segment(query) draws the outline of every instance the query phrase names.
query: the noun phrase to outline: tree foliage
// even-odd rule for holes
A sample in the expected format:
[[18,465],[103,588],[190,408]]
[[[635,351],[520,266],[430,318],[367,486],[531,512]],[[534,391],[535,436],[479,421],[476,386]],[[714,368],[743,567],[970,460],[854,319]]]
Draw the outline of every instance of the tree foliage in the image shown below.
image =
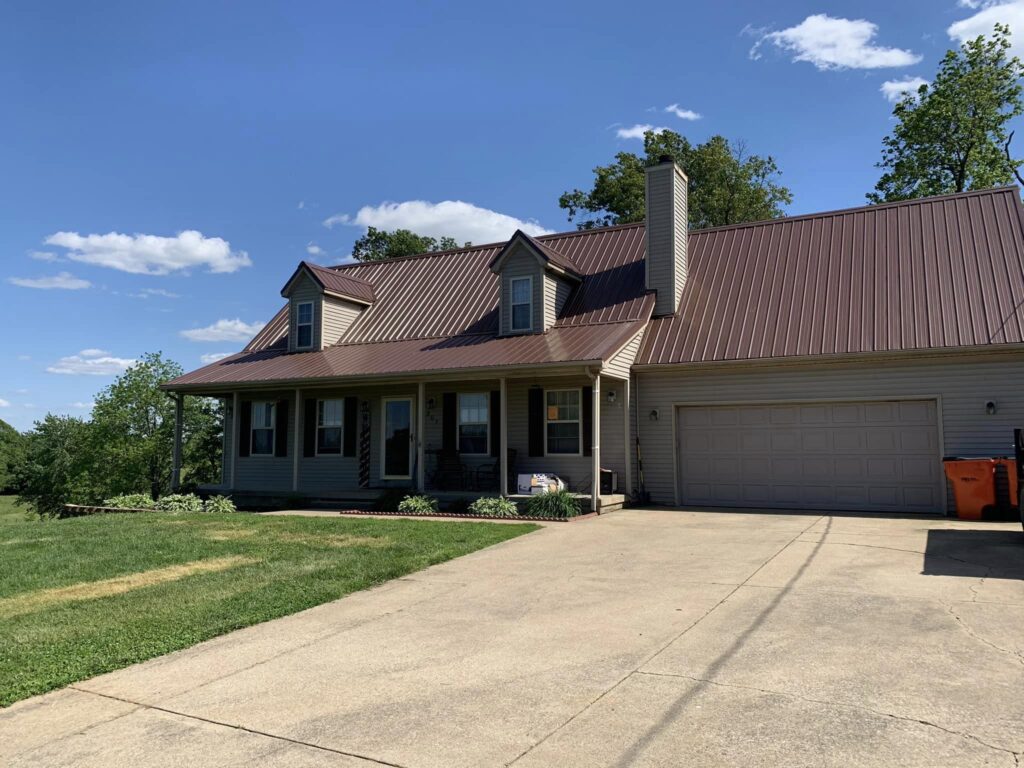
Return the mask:
[[[96,504],[109,497],[142,492],[155,499],[170,491],[174,428],[174,402],[158,385],[181,374],[181,366],[156,353],[148,354],[97,395],[90,421],[49,414],[27,435],[27,458],[20,479],[20,501],[34,505],[40,514],[57,514],[64,503]],[[186,487],[220,480],[222,420],[220,401],[191,397],[185,400],[183,419],[182,485]]]
[[780,172],[773,158],[749,154],[743,142],[730,142],[722,136],[714,136],[702,144],[693,144],[680,134],[666,130],[659,133],[648,131],[644,137],[644,157],[628,152],[616,153],[614,163],[594,168],[594,182],[589,192],[577,189],[564,193],[559,200],[560,207],[568,211],[568,217],[581,229],[643,221],[645,217],[645,167],[658,163],[662,156],[670,155],[688,176],[688,207],[690,227],[696,229],[779,217],[783,215],[782,206],[793,201],[791,191],[778,183]]
[[1010,33],[1008,25],[997,25],[991,38],[980,36],[945,54],[933,83],[903,97],[893,110],[896,125],[891,134],[883,139],[882,161],[877,164],[884,172],[868,200],[877,203],[986,188],[1013,182],[1023,161],[1012,158],[1009,147],[1013,134],[1008,129],[1008,122],[1024,112],[1020,82],[1024,69],[1019,59],[1010,55]]
[[27,448],[27,439],[15,429],[4,421],[0,420],[0,493],[8,493],[17,488],[17,479],[24,461]]
[[[446,236],[440,238],[418,235],[407,229],[399,229],[392,231],[380,230],[371,226],[365,235],[357,239],[353,247],[352,256],[358,261],[366,262],[430,252],[454,249],[460,247],[454,238]],[[466,247],[472,244],[467,242]]]

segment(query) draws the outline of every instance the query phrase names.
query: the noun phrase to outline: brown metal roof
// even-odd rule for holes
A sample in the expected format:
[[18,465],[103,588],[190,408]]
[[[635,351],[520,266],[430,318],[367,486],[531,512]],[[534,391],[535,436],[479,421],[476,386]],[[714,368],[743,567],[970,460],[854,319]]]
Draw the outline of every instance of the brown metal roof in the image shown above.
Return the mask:
[[582,277],[582,273],[572,260],[548,245],[529,235],[521,230],[517,230],[513,235],[489,263],[490,268],[493,272],[516,241],[524,241],[548,264],[565,274],[573,278],[578,279]]
[[306,261],[301,261],[296,271],[282,290],[282,295],[288,289],[295,277],[300,271],[305,270],[320,286],[324,291],[353,299],[358,302],[370,304],[374,302],[375,297],[373,284],[364,280]]
[[901,202],[694,232],[689,237],[689,274],[676,315],[652,320],[635,364],[644,365],[900,351],[1024,342],[1024,220],[1018,189],[1013,187]]
[[394,376],[419,372],[596,362],[609,359],[644,326],[645,320],[552,329],[546,333],[501,338],[487,335],[466,335],[437,339],[415,339],[386,342],[335,345],[321,351],[290,354],[280,349],[240,353],[164,384],[167,389],[207,389],[236,384],[280,383],[298,379],[311,381],[363,376]]

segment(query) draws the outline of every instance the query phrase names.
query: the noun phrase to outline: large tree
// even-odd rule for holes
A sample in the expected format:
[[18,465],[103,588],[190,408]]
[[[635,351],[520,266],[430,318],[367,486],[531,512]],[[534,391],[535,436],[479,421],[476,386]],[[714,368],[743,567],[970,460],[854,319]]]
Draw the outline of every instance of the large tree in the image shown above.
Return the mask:
[[[399,229],[392,231],[380,230],[371,226],[366,233],[355,241],[352,253],[353,258],[361,262],[378,261],[384,259],[452,249],[460,247],[454,238],[446,236],[439,238],[419,235],[407,229]],[[472,245],[467,242],[465,246]]]
[[1009,146],[1013,136],[1008,123],[1024,111],[1020,81],[1024,68],[1019,59],[1010,55],[1010,32],[1008,26],[996,25],[993,35],[967,41],[957,50],[947,51],[933,82],[905,95],[892,111],[896,122],[892,134],[883,139],[882,161],[877,164],[884,172],[868,199],[876,203],[987,188],[1021,180],[1018,170],[1023,161],[1012,157]]
[[8,493],[17,488],[17,479],[25,458],[26,444],[26,438],[6,422],[0,420],[0,493]]
[[690,227],[696,229],[773,218],[783,215],[782,205],[792,202],[791,190],[777,183],[780,173],[773,158],[749,154],[743,142],[730,142],[722,136],[714,136],[704,143],[695,145],[678,133],[667,130],[658,133],[649,130],[644,137],[644,156],[622,151],[616,154],[614,163],[594,168],[594,182],[589,192],[577,189],[564,193],[558,202],[580,229],[642,221],[645,216],[645,168],[656,163],[665,155],[672,156],[688,176],[688,206]]

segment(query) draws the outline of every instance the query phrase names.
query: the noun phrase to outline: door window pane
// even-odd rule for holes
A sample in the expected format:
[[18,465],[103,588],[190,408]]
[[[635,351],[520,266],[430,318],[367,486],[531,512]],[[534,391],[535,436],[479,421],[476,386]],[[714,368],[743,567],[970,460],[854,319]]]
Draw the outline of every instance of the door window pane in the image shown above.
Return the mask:
[[411,462],[411,400],[389,400],[384,403],[384,476],[409,477]]

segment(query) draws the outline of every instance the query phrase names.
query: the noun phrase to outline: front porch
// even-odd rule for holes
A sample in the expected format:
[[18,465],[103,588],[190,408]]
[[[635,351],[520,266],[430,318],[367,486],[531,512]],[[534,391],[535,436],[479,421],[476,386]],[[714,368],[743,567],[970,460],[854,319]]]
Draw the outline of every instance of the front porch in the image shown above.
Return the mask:
[[[221,397],[225,402],[224,455],[221,484],[203,490],[234,495],[237,502],[262,498],[328,505],[345,502],[367,506],[389,488],[427,493],[445,505],[497,494],[525,501],[517,492],[518,474],[547,473],[563,478],[568,489],[580,496],[585,512],[620,506],[633,482],[628,446],[630,411],[629,381],[578,366],[572,371],[534,371],[514,376],[445,377],[324,384],[299,381],[297,387],[175,393],[181,413],[181,398],[188,395]],[[180,479],[180,421],[175,444],[175,485]]]

